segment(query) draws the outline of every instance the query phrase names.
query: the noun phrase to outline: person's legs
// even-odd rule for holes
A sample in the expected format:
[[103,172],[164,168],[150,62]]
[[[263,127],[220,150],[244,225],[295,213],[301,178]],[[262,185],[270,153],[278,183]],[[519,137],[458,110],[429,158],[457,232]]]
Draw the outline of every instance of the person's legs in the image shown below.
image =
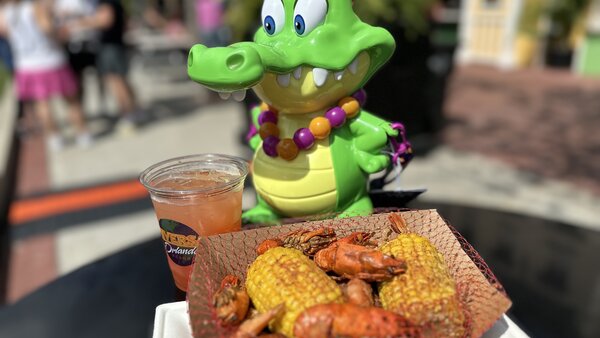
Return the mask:
[[120,45],[103,45],[98,58],[98,68],[103,77],[105,85],[116,98],[122,119],[119,125],[119,129],[130,130],[134,128],[137,121],[142,118],[138,112],[138,108],[134,92],[131,87],[126,78],[128,71],[128,63],[126,50],[124,46]]
[[77,96],[78,95],[69,96],[64,98],[68,106],[69,114],[69,118],[79,134],[85,133],[88,131],[83,113],[82,108],[81,102]]
[[118,74],[108,74],[104,76],[106,85],[115,96],[119,107],[120,112],[122,116],[126,116],[134,112],[135,108],[135,100],[133,95],[133,91],[123,76]]
[[116,130],[121,134],[127,136],[135,133],[136,127],[136,123],[135,102],[132,95],[130,93],[130,88],[123,76],[113,74],[104,75],[104,81],[107,88],[116,98],[119,110],[120,118],[116,126]]
[[85,119],[82,108],[81,102],[77,94],[71,96],[65,97],[68,106],[69,114],[70,119],[77,131],[78,135],[76,139],[77,145],[81,147],[87,147],[91,145],[93,141],[92,136],[87,127]]
[[62,138],[58,131],[58,130],[52,116],[50,107],[50,103],[48,99],[42,99],[34,101],[34,107],[37,118],[41,121],[43,128],[44,134],[47,140],[49,148],[54,151],[61,150],[64,146]]
[[31,132],[36,130],[38,124],[35,117],[33,116],[34,112],[32,103],[24,100],[18,99],[17,103],[18,105],[17,123],[17,127],[19,135],[24,136]]
[[35,111],[38,118],[42,123],[44,134],[49,135],[56,134],[57,130],[56,125],[51,115],[50,104],[49,100],[45,99],[41,100],[38,100],[34,102]]

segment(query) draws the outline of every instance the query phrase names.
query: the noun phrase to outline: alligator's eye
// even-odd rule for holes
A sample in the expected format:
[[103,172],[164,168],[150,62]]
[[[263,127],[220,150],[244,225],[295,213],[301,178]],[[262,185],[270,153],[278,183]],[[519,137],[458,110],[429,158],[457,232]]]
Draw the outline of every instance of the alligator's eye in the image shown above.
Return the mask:
[[270,16],[270,15],[266,17],[264,21],[264,26],[265,30],[269,35],[273,35],[275,33],[276,29],[276,25],[275,21],[272,16]]
[[280,32],[283,28],[285,24],[285,11],[281,0],[265,0],[262,9],[262,20],[265,31],[268,35],[274,35]]
[[327,13],[328,7],[327,0],[298,0],[294,13],[294,26],[298,35],[303,36],[308,34],[323,22]]
[[303,35],[305,33],[306,27],[305,21],[303,17],[300,15],[296,15],[294,22],[295,29],[296,31],[299,35]]

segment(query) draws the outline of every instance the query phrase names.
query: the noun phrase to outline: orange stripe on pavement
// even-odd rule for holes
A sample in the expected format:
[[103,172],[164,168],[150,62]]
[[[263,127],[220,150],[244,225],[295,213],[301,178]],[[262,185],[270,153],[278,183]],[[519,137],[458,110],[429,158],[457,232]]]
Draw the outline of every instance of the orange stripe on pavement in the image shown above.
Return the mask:
[[9,220],[11,224],[19,224],[56,215],[77,211],[90,208],[98,207],[141,198],[147,195],[146,190],[137,180],[133,181],[63,193],[37,198],[14,202],[11,206],[9,216]]

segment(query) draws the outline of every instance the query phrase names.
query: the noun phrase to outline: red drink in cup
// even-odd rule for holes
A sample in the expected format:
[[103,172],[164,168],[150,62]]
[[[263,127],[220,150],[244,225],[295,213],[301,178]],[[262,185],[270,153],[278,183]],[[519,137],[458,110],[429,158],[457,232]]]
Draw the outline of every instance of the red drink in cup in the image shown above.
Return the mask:
[[242,159],[224,155],[207,154],[178,158],[159,163],[149,168],[141,174],[140,181],[149,190],[159,223],[169,265],[178,289],[186,291],[199,236],[208,236],[241,230],[242,196],[244,181],[248,173],[248,163]]

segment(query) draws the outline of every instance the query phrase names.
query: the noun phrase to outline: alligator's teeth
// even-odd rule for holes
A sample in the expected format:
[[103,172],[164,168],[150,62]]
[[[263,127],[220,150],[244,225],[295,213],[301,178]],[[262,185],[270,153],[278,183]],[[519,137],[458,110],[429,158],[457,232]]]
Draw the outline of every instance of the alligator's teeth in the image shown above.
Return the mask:
[[344,73],[343,69],[342,71],[334,73],[334,75],[335,79],[339,81],[342,80]]
[[329,72],[328,70],[320,68],[314,68],[313,71],[313,76],[314,82],[317,87],[320,87],[324,85],[327,79]]
[[294,70],[293,75],[296,80],[299,80],[301,78],[302,72],[302,67],[299,67]]
[[348,68],[350,72],[354,75],[357,73],[358,69],[358,58],[356,58],[349,66]]
[[289,74],[278,75],[277,77],[277,80],[280,86],[284,87],[288,87],[290,83],[291,78],[291,74],[287,73]]
[[246,96],[246,90],[244,89],[245,90],[234,91],[232,95],[235,101],[240,102],[244,100]]
[[219,96],[224,100],[228,100],[231,96],[232,93],[230,92],[219,92]]

